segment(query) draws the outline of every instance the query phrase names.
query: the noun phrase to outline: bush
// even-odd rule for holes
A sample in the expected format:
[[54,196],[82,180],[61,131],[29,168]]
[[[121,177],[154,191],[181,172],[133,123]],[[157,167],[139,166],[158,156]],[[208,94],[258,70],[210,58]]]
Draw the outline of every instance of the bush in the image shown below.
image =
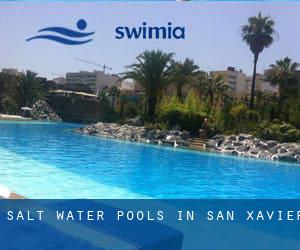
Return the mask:
[[264,123],[261,125],[261,129],[259,132],[258,137],[259,135],[262,139],[271,140],[277,140],[281,142],[293,142],[300,141],[300,130],[289,124],[285,123]]
[[173,109],[175,110],[167,110],[164,112],[160,114],[160,120],[165,123],[170,127],[177,125],[183,130],[187,130],[193,133],[197,132],[201,127],[203,121],[205,117],[204,115],[187,110],[179,110]]
[[231,122],[231,127],[235,129],[234,130],[233,132],[238,133],[244,132],[245,133],[251,133],[255,132],[257,128],[257,124],[258,124],[260,119],[259,114],[258,112],[253,110],[249,110],[247,106],[244,104],[237,104],[231,108],[229,114]]
[[196,96],[191,96],[187,98],[187,103],[182,103],[175,97],[165,97],[159,106],[157,111],[158,117],[158,121],[165,124],[170,128],[179,125],[180,129],[187,130],[190,132],[195,133],[201,128],[203,120],[207,115],[200,110],[200,106],[197,101]]
[[290,106],[289,115],[289,122],[293,125],[298,129],[300,129],[300,101],[299,99],[297,100],[293,100],[293,101]]

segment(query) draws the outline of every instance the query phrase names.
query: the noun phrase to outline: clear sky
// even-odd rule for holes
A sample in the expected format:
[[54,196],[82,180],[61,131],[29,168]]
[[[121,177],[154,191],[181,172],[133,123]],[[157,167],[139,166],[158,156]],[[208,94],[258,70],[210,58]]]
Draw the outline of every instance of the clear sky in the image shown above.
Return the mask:
[[[98,67],[75,60],[75,58],[81,58],[101,64],[105,63],[114,69],[110,73],[119,73],[124,71],[124,66],[133,63],[137,55],[146,49],[160,49],[167,52],[174,52],[178,61],[190,56],[204,70],[217,70],[224,69],[228,66],[233,66],[251,75],[253,57],[246,44],[240,40],[240,27],[247,22],[247,18],[261,11],[263,15],[270,15],[276,22],[275,28],[279,35],[278,40],[261,54],[257,70],[261,72],[276,60],[288,56],[294,60],[300,62],[300,14],[300,3],[294,2],[281,3],[271,2],[198,2],[180,3],[176,2],[146,3],[98,3],[94,2],[86,3],[75,2],[33,3],[16,3],[0,2],[0,68],[12,67],[22,69],[31,69],[48,78],[64,76],[66,72],[82,70],[94,70]],[[186,27],[186,40],[115,40],[115,26],[140,26],[144,20],[150,25],[164,26],[170,21],[175,25]],[[95,31],[94,40],[90,43],[78,46],[69,46],[43,40],[24,41],[29,37],[37,35],[37,30],[51,26],[61,26],[76,29],[76,21],[81,18],[87,19],[88,25],[85,31]]]

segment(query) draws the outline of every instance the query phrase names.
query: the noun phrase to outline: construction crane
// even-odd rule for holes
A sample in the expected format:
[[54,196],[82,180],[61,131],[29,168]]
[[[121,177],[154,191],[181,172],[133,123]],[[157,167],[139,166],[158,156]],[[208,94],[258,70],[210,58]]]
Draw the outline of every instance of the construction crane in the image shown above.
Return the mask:
[[100,67],[103,69],[103,73],[105,73],[106,70],[112,70],[112,68],[107,66],[105,63],[104,65],[98,64],[94,62],[79,58],[76,58],[76,60],[86,63]]

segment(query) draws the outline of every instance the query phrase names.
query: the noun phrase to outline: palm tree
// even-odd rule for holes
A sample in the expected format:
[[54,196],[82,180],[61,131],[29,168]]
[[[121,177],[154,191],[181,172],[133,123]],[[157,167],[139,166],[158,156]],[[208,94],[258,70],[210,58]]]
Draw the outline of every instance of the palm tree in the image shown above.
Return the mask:
[[165,53],[159,50],[154,50],[152,51],[146,51],[141,54],[136,58],[138,62],[126,67],[130,70],[123,73],[123,79],[132,79],[140,84],[144,88],[147,101],[147,114],[150,119],[154,118],[156,106],[163,89],[171,82],[171,78],[173,70],[173,62],[172,58],[174,54],[172,53]]
[[194,82],[199,74],[199,67],[195,64],[193,60],[186,58],[184,62],[176,62],[174,66],[174,80],[173,78],[176,88],[176,94],[179,100],[183,102],[183,98],[182,89],[185,84],[190,84]]
[[299,82],[296,73],[296,71],[299,66],[298,62],[293,62],[289,57],[285,57],[285,58],[281,60],[277,60],[275,64],[271,64],[268,73],[267,77],[271,84],[272,84],[276,86],[277,85],[279,89],[280,102],[281,101],[289,95],[298,95],[299,93]]
[[215,102],[217,98],[217,101],[218,105],[221,105],[223,98],[229,91],[229,87],[226,83],[224,79],[221,75],[208,75],[207,79],[206,88],[206,92],[209,99],[209,104],[210,102],[211,107],[216,107]]
[[42,98],[43,98],[43,92],[41,86],[40,81],[37,77],[37,74],[31,71],[27,71],[26,74],[22,75],[19,80],[17,84],[17,89],[16,89],[18,101],[19,106],[31,106],[35,103],[34,102]]
[[248,24],[242,26],[242,38],[250,47],[250,49],[254,56],[254,66],[253,71],[251,91],[250,106],[251,110],[253,107],[254,101],[256,74],[257,60],[258,62],[259,55],[263,50],[265,48],[269,47],[273,43],[275,34],[274,28],[275,22],[269,17],[263,17],[260,12],[258,16],[250,17],[248,20]]
[[207,73],[203,71],[199,71],[198,76],[197,76],[195,81],[192,84],[192,86],[198,93],[199,98],[202,99],[206,95],[207,91],[207,81],[208,75]]
[[120,91],[118,87],[116,86],[112,86],[109,90],[109,94],[111,97],[111,109],[114,110],[116,97],[118,97],[120,95]]

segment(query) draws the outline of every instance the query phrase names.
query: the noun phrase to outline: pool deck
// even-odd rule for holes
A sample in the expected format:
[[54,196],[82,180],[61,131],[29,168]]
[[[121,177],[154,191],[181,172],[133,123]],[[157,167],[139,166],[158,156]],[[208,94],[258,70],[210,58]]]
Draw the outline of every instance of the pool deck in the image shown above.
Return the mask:
[[29,118],[16,115],[12,115],[0,114],[0,120],[4,120],[17,121],[30,121],[33,119]]
[[25,199],[25,197],[15,193],[11,193],[9,199]]

